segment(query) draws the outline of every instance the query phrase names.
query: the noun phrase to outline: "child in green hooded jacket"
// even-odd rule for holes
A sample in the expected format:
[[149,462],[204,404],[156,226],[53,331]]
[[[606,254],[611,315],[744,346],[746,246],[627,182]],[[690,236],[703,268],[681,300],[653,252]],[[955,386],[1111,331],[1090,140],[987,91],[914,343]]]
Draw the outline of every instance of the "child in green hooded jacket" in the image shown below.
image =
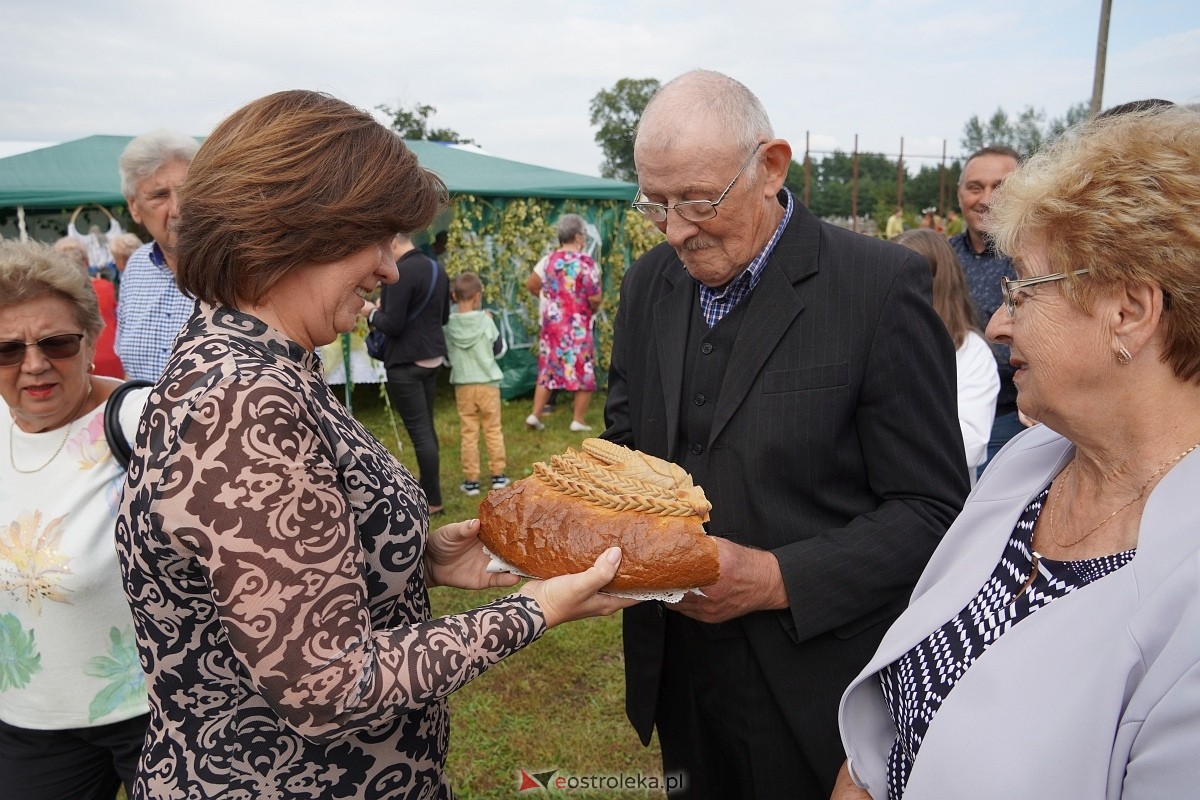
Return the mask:
[[506,455],[501,422],[501,402],[499,384],[503,374],[496,360],[496,346],[499,342],[499,332],[489,312],[482,310],[482,283],[475,273],[465,272],[453,278],[451,293],[456,306],[443,330],[451,368],[450,381],[455,388],[456,403],[461,425],[461,459],[465,479],[459,488],[470,497],[480,494],[480,467],[479,436],[482,429],[488,453],[491,489],[503,488],[510,483],[506,475]]

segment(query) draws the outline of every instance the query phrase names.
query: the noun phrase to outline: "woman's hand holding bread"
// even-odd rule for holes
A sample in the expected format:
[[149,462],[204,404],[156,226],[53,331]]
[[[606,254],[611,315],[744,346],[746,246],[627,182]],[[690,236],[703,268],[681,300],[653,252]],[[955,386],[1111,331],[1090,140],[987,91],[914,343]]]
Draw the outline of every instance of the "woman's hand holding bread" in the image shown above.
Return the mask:
[[473,519],[444,525],[430,533],[425,554],[426,580],[429,586],[441,585],[464,589],[478,589],[511,586],[519,582],[519,577],[512,573],[495,573],[487,570],[490,559],[479,540],[479,520]]
[[548,627],[574,620],[595,616],[605,616],[640,601],[598,593],[600,589],[612,581],[620,564],[622,551],[616,547],[611,547],[602,553],[591,567],[583,572],[564,575],[544,580],[530,580],[521,588],[520,592],[535,599],[541,608]]

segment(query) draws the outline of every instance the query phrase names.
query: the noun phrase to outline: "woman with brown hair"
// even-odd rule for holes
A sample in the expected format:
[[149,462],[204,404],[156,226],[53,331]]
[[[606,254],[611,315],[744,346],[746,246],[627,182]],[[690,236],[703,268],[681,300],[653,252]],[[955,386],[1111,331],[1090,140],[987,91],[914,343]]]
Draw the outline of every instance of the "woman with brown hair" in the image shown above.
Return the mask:
[[933,305],[949,332],[956,348],[958,413],[968,468],[973,486],[977,468],[985,462],[1000,384],[995,360],[980,328],[961,264],[945,237],[930,229],[920,228],[903,232],[893,241],[923,255],[931,266]]
[[446,188],[395,135],[364,112],[326,95],[289,90],[254,101],[221,122],[196,155],[180,194],[179,287],[198,301],[142,418],[118,529],[118,546],[150,694],[151,723],[131,797],[448,798],[452,794],[445,777],[449,694],[560,622],[616,611],[630,602],[595,593],[614,575],[621,551],[612,547],[585,573],[526,583],[518,592],[462,614],[433,619],[426,587],[439,584],[467,588],[513,585],[515,576],[488,573],[475,519],[429,531],[428,502],[414,477],[348,413],[325,383],[316,349],[354,326],[368,293],[398,277],[388,246],[393,234],[423,229],[446,201]]

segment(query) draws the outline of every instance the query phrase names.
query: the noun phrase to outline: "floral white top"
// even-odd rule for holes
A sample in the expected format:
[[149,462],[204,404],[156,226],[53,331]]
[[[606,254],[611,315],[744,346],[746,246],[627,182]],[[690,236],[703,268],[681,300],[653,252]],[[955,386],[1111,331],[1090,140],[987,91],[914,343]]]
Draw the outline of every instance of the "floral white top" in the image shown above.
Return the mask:
[[[21,728],[49,730],[106,725],[148,713],[146,689],[116,555],[113,531],[125,473],[112,458],[103,434],[103,405],[63,429],[32,435],[12,424],[8,406],[0,399],[0,720]],[[136,418],[139,404],[131,393],[122,405],[122,422]]]

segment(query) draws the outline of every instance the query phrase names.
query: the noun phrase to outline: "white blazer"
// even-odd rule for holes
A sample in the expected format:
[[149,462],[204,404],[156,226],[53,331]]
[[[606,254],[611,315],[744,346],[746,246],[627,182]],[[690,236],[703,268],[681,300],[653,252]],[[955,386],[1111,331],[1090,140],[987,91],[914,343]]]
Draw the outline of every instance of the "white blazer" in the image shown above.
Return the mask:
[[[1062,797],[1075,799],[1200,797],[1200,497],[1200,452],[1194,452],[1169,471],[1149,497],[1141,521],[1136,555],[1128,565],[1049,604],[1015,626],[983,653],[951,691],[929,727],[910,773],[904,800]],[[853,777],[876,798],[887,798],[886,757],[896,734],[876,674],[958,613],[975,596],[997,564],[1020,513],[1072,456],[1073,446],[1041,424],[1017,435],[989,466],[924,571],[908,607],[885,636],[873,659],[844,693],[838,718]]]

